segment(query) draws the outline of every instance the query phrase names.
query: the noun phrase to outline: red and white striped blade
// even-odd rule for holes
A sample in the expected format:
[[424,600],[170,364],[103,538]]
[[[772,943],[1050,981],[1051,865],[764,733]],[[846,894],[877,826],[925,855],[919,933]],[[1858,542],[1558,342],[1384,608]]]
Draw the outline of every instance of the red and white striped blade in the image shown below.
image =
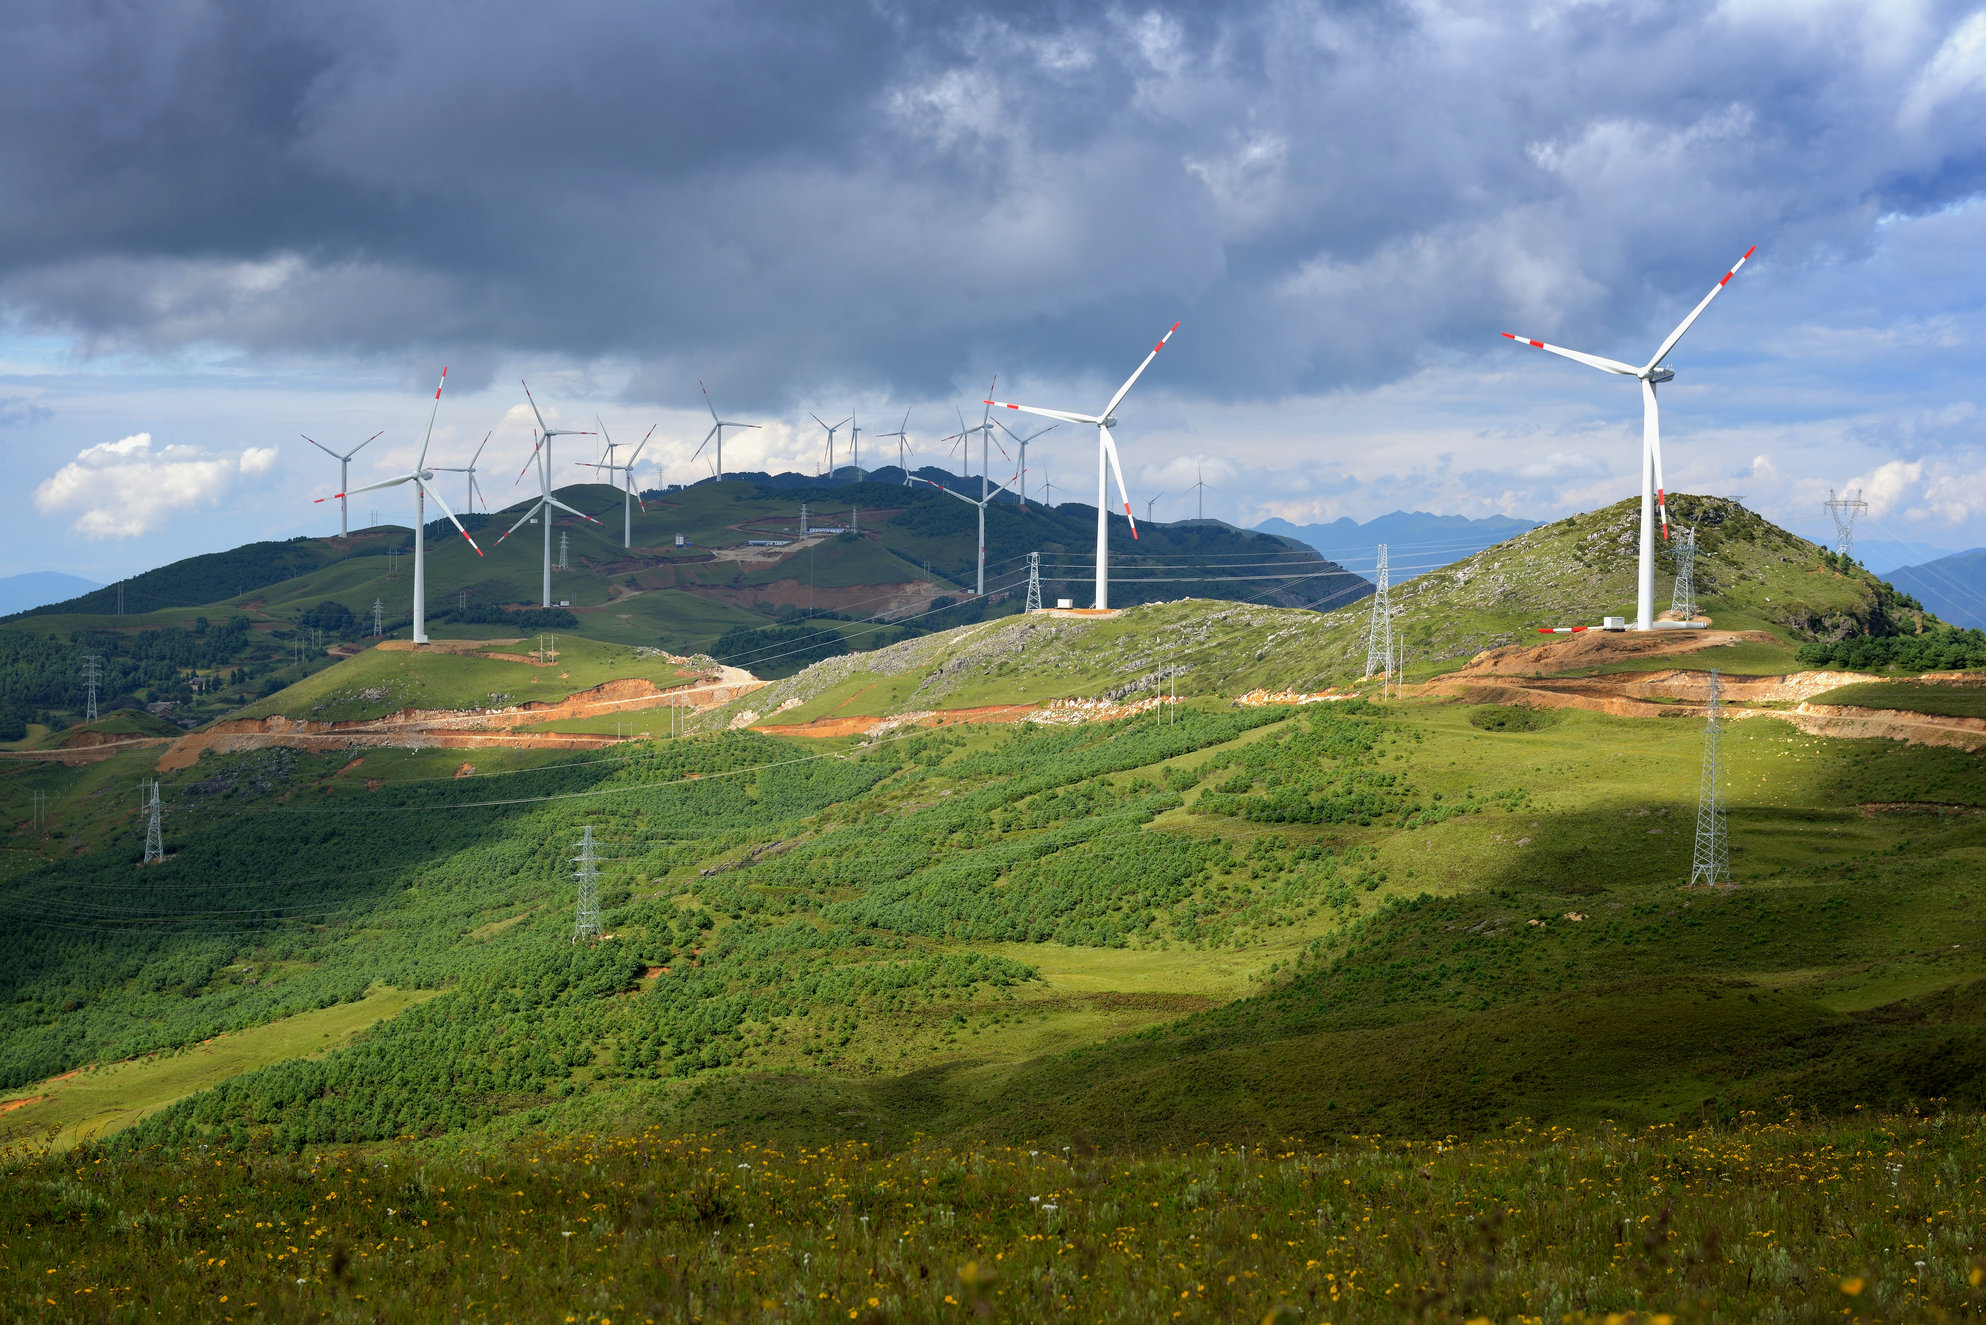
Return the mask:
[[1576,351],[1513,333],[1503,332],[1502,337],[1580,362],[1607,372],[1631,377],[1640,375],[1640,370],[1628,364],[1598,356]]
[[427,497],[435,502],[477,553],[479,557],[483,556],[482,551],[440,495],[423,480],[416,476],[414,480],[417,486]]
[[431,440],[432,430],[443,390],[448,369],[444,366],[431,409],[431,413],[421,446],[416,466],[417,470],[425,468],[425,456]]
[[1066,422],[1096,425],[1102,421],[1100,417],[1066,411],[1055,410],[987,399],[986,404],[1011,410],[1025,412]]
[[1754,244],[1724,275],[1704,298],[1662,343],[1643,371],[1651,370],[1659,365],[1696,320],[1757,250]]
[[1111,471],[1116,480],[1121,499],[1134,541],[1138,538],[1137,529],[1121,470],[1119,454],[1109,429],[1099,423],[1098,427],[1100,443],[1108,459]]
[[532,409],[541,433],[550,433],[550,429],[543,419],[535,404],[535,400],[529,391],[528,384],[520,378],[520,383],[527,395],[527,401]]
[[1110,418],[1117,406],[1157,355],[1166,345],[1179,326],[1179,322],[1175,321],[1149,353],[1145,359],[1116,392],[1102,411],[1101,418]]

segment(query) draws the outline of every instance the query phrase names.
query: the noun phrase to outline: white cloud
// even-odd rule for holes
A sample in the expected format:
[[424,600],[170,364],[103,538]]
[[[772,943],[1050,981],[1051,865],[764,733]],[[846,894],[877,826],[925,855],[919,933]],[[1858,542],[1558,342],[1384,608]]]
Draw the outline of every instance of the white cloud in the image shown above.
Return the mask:
[[1920,462],[1890,461],[1851,482],[1850,489],[1859,489],[1868,504],[1870,515],[1880,518],[1898,506],[1922,478],[1924,467]]
[[1906,127],[1920,127],[1935,111],[1948,102],[1986,90],[1986,11],[1970,15],[1949,37],[1923,71],[1905,99],[1899,113],[1899,121]]
[[249,448],[238,456],[215,454],[191,446],[169,445],[155,449],[151,433],[137,433],[113,442],[89,446],[38,486],[33,500],[42,513],[77,512],[72,528],[91,539],[138,537],[162,528],[174,514],[193,507],[214,505],[226,494],[236,473],[262,474],[274,466],[275,448]]

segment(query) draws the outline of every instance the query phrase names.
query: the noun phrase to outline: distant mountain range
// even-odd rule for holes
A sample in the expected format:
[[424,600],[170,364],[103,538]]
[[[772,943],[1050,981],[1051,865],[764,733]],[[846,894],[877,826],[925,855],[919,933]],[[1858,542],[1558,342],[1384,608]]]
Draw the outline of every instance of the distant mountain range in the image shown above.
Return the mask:
[[1462,516],[1396,511],[1361,524],[1347,517],[1327,524],[1297,525],[1276,517],[1255,526],[1260,531],[1299,540],[1346,569],[1373,580],[1376,576],[1376,547],[1383,542],[1389,549],[1389,579],[1393,584],[1465,558],[1538,526],[1536,522],[1502,515],[1473,519]]
[[[1853,556],[1867,569],[1880,576],[1887,576],[1893,569],[1919,565],[1952,555],[1960,555],[1954,549],[1922,543],[1857,537],[1853,544]],[[1831,540],[1822,540],[1823,546],[1832,546]]]
[[70,599],[102,587],[96,582],[66,573],[49,571],[35,571],[0,578],[0,616]]
[[1899,567],[1879,574],[1897,588],[1914,596],[1939,617],[1951,624],[1973,628],[1986,628],[1986,546],[1953,554],[1917,565]]

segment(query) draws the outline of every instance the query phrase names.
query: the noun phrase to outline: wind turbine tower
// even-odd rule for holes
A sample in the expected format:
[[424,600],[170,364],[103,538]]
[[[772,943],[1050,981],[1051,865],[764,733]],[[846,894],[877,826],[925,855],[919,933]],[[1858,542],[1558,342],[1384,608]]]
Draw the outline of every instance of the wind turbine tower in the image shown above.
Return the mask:
[[1196,471],[1198,476],[1196,482],[1191,488],[1196,491],[1198,501],[1196,519],[1204,519],[1204,493],[1207,487],[1204,481],[1204,462],[1196,462]]
[[1506,332],[1503,336],[1610,373],[1639,380],[1644,409],[1644,419],[1641,464],[1642,495],[1638,562],[1636,630],[1646,631],[1655,628],[1653,616],[1655,525],[1658,512],[1665,542],[1669,536],[1661,455],[1657,387],[1674,379],[1675,373],[1663,362],[1678,342],[1757,249],[1753,245],[1664,340],[1647,363],[1641,367],[1564,348]]
[[1108,599],[1107,543],[1108,529],[1107,481],[1114,474],[1133,538],[1138,536],[1123,478],[1113,430],[1117,423],[1114,411],[1152,361],[1168,342],[1180,324],[1175,322],[1126,381],[1120,386],[1098,416],[988,400],[987,404],[1035,414],[1065,422],[1095,425],[1098,438],[1098,472],[1097,535],[1094,608],[1107,611]]
[[[984,596],[984,580],[986,545],[985,527],[987,506],[1006,487],[1006,483],[995,486],[977,501],[934,481],[920,477],[918,481],[934,487],[950,496],[976,507],[978,514],[978,551],[975,595]],[[986,488],[986,480],[982,473],[982,489]]]
[[[413,595],[413,642],[420,645],[428,642],[425,632],[425,585],[424,572],[425,502],[430,496],[481,558],[481,550],[440,496],[429,487],[434,478],[434,471],[424,466],[447,372],[444,367],[414,470],[407,474],[352,490],[354,493],[381,489],[411,483],[416,497],[415,552]],[[342,492],[336,495],[341,499],[349,494]]]
[[349,462],[363,447],[383,434],[383,430],[371,436],[347,453],[339,454],[303,434],[303,439],[340,462],[340,475],[339,486],[341,493],[339,500],[340,505],[341,537],[349,535],[347,504],[343,494],[348,485],[348,474]]
[[1365,671],[1367,677],[1378,676],[1382,677],[1382,697],[1394,668],[1394,649],[1389,582],[1388,545],[1380,544],[1377,551],[1377,580],[1368,627],[1368,653]]
[[1867,510],[1867,503],[1862,498],[1860,490],[1849,490],[1840,498],[1830,489],[1830,499],[1825,505],[1833,519],[1837,532],[1836,554],[1844,558],[1852,558],[1853,530],[1858,516]]

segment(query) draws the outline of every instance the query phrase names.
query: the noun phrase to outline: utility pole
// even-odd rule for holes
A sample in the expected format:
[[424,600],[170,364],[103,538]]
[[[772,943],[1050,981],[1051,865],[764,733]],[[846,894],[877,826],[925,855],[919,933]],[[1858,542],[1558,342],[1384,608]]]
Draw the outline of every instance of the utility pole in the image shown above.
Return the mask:
[[376,638],[382,637],[383,631],[383,602],[376,597],[371,611],[372,619],[372,635]]
[[1695,621],[1697,611],[1694,590],[1693,566],[1696,550],[1695,527],[1678,529],[1673,551],[1677,567],[1671,616],[1678,621]]
[[148,866],[163,859],[161,823],[161,811],[158,782],[154,778],[151,787],[148,824],[143,863]]
[[1836,554],[1844,558],[1852,558],[1853,528],[1859,514],[1868,510],[1859,490],[1848,490],[1844,496],[1837,498],[1834,491],[1830,489],[1830,500],[1824,504],[1832,516],[1837,532]]
[[800,511],[800,536],[805,537],[808,532],[808,513],[807,504],[803,501]]
[[579,867],[575,874],[579,884],[575,929],[572,942],[596,940],[601,935],[598,908],[597,859],[591,825],[585,825],[578,857],[573,858]]
[[1040,558],[1039,551],[1028,553],[1028,565],[1029,575],[1024,612],[1031,613],[1040,611],[1042,606],[1039,580]]
[[98,717],[98,686],[101,679],[101,671],[104,658],[99,655],[88,655],[83,659],[87,692],[85,721],[95,721]]
[[1368,652],[1365,674],[1368,678],[1374,675],[1382,677],[1382,699],[1393,669],[1394,657],[1389,586],[1388,545],[1380,544],[1377,551],[1377,584],[1368,627]]
[[1717,668],[1712,670],[1690,887],[1730,887],[1727,838],[1719,745],[1722,728],[1720,722],[1720,678]]

